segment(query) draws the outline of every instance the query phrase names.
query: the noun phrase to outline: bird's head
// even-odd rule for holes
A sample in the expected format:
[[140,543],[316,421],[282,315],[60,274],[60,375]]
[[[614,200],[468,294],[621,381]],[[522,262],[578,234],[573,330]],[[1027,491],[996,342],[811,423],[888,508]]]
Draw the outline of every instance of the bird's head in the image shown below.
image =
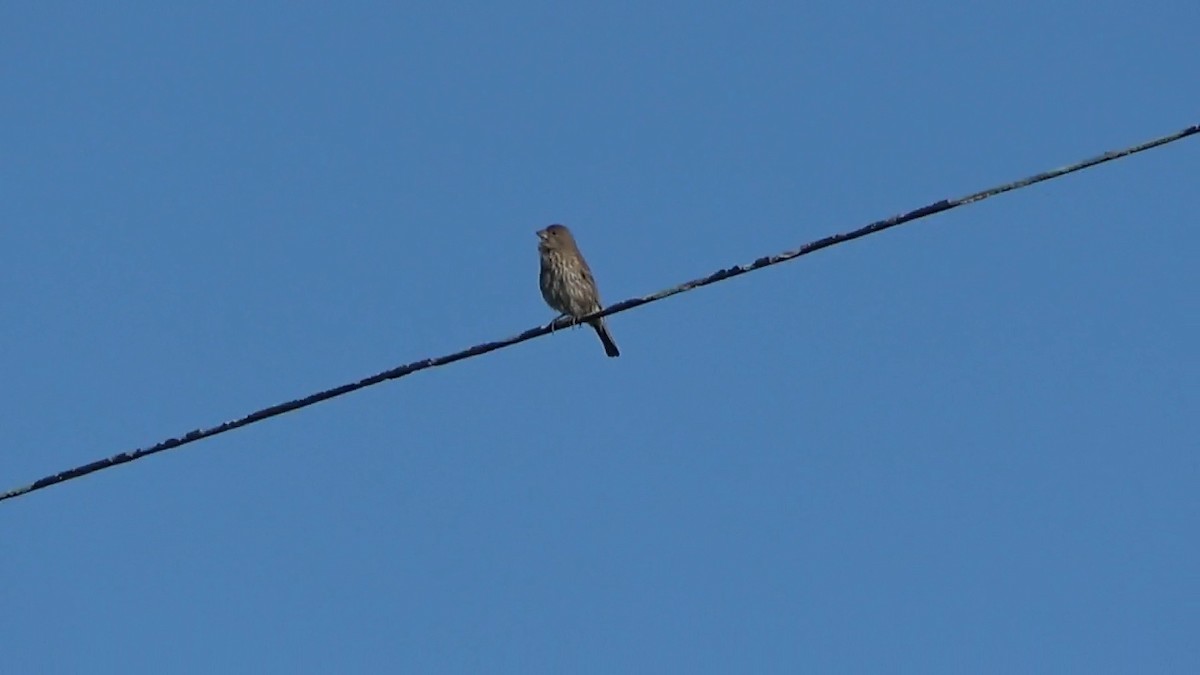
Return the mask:
[[572,235],[566,226],[559,224],[554,224],[536,232],[539,239],[539,249],[546,250],[550,250],[568,248],[574,245]]

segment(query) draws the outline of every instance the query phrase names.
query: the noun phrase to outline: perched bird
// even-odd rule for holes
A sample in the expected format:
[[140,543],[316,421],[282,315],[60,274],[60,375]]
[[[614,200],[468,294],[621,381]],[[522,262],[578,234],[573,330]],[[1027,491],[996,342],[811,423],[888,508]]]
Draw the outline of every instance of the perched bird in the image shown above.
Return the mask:
[[[594,279],[568,228],[560,224],[555,224],[538,231],[540,260],[540,286],[543,297],[550,307],[566,316],[578,318],[601,309],[602,305]],[[588,321],[601,339],[608,357],[619,357],[619,350],[609,333],[604,318]]]

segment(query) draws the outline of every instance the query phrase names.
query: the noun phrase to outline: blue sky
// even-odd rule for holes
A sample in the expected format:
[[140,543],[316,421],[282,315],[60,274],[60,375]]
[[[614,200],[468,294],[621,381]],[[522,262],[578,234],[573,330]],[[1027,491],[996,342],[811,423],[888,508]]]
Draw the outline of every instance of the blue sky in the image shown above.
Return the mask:
[[[568,331],[392,383],[0,504],[0,652],[12,672],[502,672],[1196,672],[1200,667],[1200,420],[1200,323],[1196,322],[1200,144],[1195,138],[612,317],[621,358],[608,360],[590,331]],[[1195,2],[950,3],[914,3],[414,3],[6,3],[0,10],[0,346],[0,489],[418,359],[519,332],[553,318],[538,292],[535,230],[555,221],[571,225],[609,302],[640,295],[902,211],[1139,142],[1197,122]]]

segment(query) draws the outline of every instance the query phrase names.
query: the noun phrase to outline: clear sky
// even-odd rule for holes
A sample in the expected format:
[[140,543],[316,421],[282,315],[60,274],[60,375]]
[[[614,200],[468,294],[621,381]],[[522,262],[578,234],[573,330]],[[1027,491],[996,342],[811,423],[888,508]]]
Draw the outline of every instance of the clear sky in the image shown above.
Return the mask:
[[[1200,672],[1199,138],[957,210],[611,318],[622,357],[608,360],[590,330],[570,330],[382,386],[0,504],[0,659],[9,673],[409,673]],[[398,365],[520,332],[554,317],[538,293],[535,230],[557,221],[572,227],[608,302],[638,296],[925,204],[1117,149],[1200,122],[1196,0],[1149,2],[588,3],[518,3],[109,3],[3,2],[0,17],[0,490]]]

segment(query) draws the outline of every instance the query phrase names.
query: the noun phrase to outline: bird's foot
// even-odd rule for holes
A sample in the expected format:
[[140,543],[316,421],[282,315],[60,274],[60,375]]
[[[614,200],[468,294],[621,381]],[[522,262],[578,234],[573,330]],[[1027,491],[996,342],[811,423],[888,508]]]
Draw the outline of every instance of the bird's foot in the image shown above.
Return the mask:
[[[547,326],[552,334],[554,332],[559,328],[568,325],[574,325],[575,323],[574,318],[568,314],[563,313],[550,322]],[[563,323],[563,319],[567,319],[570,323]]]

